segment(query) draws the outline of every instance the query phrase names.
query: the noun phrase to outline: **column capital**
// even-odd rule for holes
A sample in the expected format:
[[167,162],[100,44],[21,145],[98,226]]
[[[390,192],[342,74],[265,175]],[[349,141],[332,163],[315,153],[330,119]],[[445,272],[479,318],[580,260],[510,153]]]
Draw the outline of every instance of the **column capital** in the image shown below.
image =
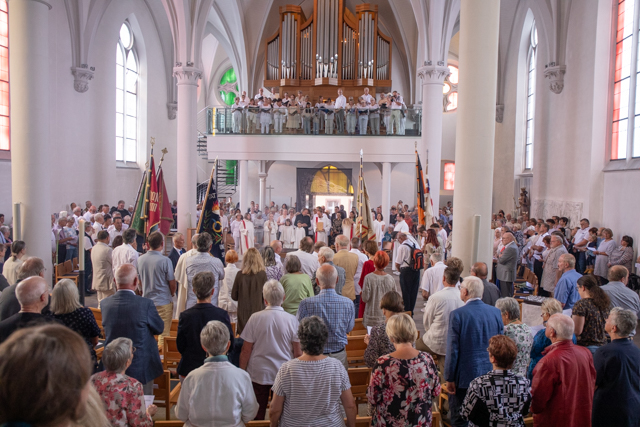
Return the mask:
[[52,10],[52,6],[49,2],[42,0],[30,0],[32,1],[43,4],[43,5],[47,6],[49,10]]
[[552,92],[556,94],[560,94],[564,87],[564,76],[566,72],[566,65],[558,65],[554,62],[545,66],[544,77],[550,79],[549,85]]
[[425,63],[423,67],[418,68],[418,75],[423,81],[423,85],[430,84],[438,84],[442,85],[446,77],[450,75],[450,71],[448,67],[443,65],[429,65],[430,61]]
[[79,67],[71,67],[71,72],[74,77],[74,88],[77,92],[82,93],[86,92],[89,87],[89,81],[93,79],[94,73],[94,67],[89,68],[84,64]]
[[178,61],[173,69],[173,74],[178,80],[177,84],[197,85],[198,80],[202,77],[202,70],[192,66],[192,63],[188,63],[188,66],[183,66]]
[[165,105],[167,105],[168,119],[172,120],[176,119],[178,107],[177,102],[169,102]]

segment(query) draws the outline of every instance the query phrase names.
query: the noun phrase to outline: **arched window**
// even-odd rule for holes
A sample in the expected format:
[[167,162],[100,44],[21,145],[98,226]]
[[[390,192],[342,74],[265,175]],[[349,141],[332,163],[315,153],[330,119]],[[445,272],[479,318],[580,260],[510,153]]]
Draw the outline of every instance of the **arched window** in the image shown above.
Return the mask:
[[[640,133],[635,133],[635,127],[640,125],[638,115],[640,115],[640,92],[636,87],[638,80],[638,48],[633,46],[638,44],[638,32],[633,29],[638,28],[638,24],[634,25],[634,12],[636,0],[619,0],[616,38],[615,43],[616,54],[614,67],[612,131],[611,146],[611,160],[625,159],[629,156],[634,157],[640,157]],[[629,143],[633,144],[629,151]]]
[[237,79],[234,69],[230,67],[223,75],[218,85],[218,90],[223,101],[229,106],[233,105],[236,97],[240,95],[238,90]]
[[116,62],[116,161],[129,162],[137,162],[137,141],[138,137],[137,116],[138,72],[139,68],[135,52],[135,42],[133,34],[127,22],[124,22],[120,30],[120,36],[117,43]]
[[9,98],[9,71],[8,18],[8,8],[6,0],[1,0],[0,3],[0,150],[6,151],[10,150],[10,119],[9,115],[10,111]]
[[448,66],[450,73],[450,75],[446,77],[443,86],[443,96],[444,94],[443,104],[444,112],[449,112],[457,110],[458,96],[458,79],[459,75],[457,66],[450,65]]
[[526,128],[524,150],[524,170],[531,170],[533,166],[534,129],[535,105],[536,66],[538,37],[535,21],[532,23],[529,40],[529,48],[527,58],[527,80],[526,91],[527,95],[526,114]]

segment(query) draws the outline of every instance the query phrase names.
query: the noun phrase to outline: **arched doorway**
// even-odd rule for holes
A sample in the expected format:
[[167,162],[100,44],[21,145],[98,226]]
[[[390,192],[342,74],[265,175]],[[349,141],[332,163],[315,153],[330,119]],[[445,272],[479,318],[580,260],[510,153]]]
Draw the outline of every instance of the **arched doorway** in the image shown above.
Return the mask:
[[320,205],[326,206],[333,213],[333,207],[340,204],[344,205],[346,210],[349,211],[353,203],[353,186],[351,180],[352,169],[340,169],[332,165],[328,165],[321,168],[297,168],[297,206],[298,210],[307,207],[311,208]]

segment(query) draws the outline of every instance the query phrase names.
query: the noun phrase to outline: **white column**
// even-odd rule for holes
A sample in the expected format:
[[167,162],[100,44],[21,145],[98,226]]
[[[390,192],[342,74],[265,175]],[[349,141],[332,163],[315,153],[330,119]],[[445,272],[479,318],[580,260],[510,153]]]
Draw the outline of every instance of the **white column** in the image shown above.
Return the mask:
[[238,178],[238,187],[240,208],[243,213],[245,213],[249,207],[249,203],[248,184],[249,186],[248,177],[249,169],[248,164],[248,160],[240,160],[238,170],[239,177]]
[[259,176],[259,209],[264,212],[264,207],[266,204],[266,184],[267,174],[262,172]]
[[[448,67],[428,65],[418,69],[418,75],[422,81],[422,137],[418,144],[418,151],[424,172],[429,176],[432,202],[435,209],[439,207],[441,164],[442,138],[443,103],[443,86],[444,80],[450,73]],[[428,151],[428,165],[427,162],[427,149]]]
[[51,277],[52,269],[50,198],[51,178],[49,132],[49,93],[51,88],[49,82],[50,67],[48,54],[49,48],[48,15],[51,6],[43,1],[14,0],[10,2],[9,27],[10,31],[9,40],[11,87],[10,95],[11,109],[10,123],[11,129],[11,165],[12,203],[22,203],[22,237],[26,244],[27,255],[42,258],[46,269],[45,279],[49,282]]
[[[464,264],[464,274],[467,274],[473,261],[484,261],[490,267],[492,258],[492,237],[490,228],[493,180],[495,118],[500,0],[462,0],[460,18],[460,68],[456,148],[456,177],[454,197],[454,214],[453,255],[460,258]],[[480,215],[479,230],[474,230],[474,215]],[[477,241],[473,236],[477,232]],[[476,260],[473,253],[477,253]]]
[[187,237],[187,228],[196,227],[196,204],[197,170],[196,166],[198,159],[195,144],[197,137],[197,83],[201,76],[201,71],[193,67],[174,67],[174,75],[177,79],[178,97],[177,126],[177,190],[178,212],[178,230]]
[[390,195],[391,185],[391,163],[387,162],[383,162],[382,165],[382,202],[381,202],[383,217],[386,224],[389,224],[389,219],[391,203]]

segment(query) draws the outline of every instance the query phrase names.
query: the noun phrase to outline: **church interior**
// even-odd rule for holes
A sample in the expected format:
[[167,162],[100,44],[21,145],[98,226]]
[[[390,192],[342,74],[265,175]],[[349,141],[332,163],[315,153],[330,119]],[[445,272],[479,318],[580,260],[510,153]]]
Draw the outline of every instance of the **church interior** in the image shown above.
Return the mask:
[[[563,221],[563,241],[569,252],[585,226],[597,228],[597,242],[630,238],[621,247],[632,246],[626,282],[638,284],[640,228],[640,197],[636,197],[640,181],[640,0],[0,0],[0,212],[8,233],[0,243],[24,240],[28,256],[42,258],[49,287],[58,280],[55,223],[86,204],[136,208],[150,164],[162,166],[167,200],[175,201],[171,231],[187,237],[186,250],[197,247],[189,239],[200,226],[213,181],[224,213],[261,211],[267,222],[270,206],[278,216],[284,204],[297,214],[321,206],[329,216],[344,210],[362,216],[361,183],[365,182],[369,210],[381,212],[387,226],[404,207],[435,222],[445,219],[444,257],[462,260],[461,279],[475,274],[473,266],[484,261],[490,279],[497,276],[505,235],[535,236],[549,218],[554,231]],[[500,282],[535,284],[530,300],[554,295],[543,290],[542,261],[533,251],[529,264],[518,258],[517,277]],[[456,392],[434,398],[434,425],[467,425],[446,414],[455,406]],[[422,321],[430,293],[422,291],[408,309],[421,336],[428,332]],[[528,312],[520,299],[521,322],[541,328],[540,301]],[[396,247],[387,251],[389,275],[395,278]],[[586,275],[586,255],[576,253],[576,268]],[[524,415],[526,425],[552,425],[542,419]],[[364,393],[359,398],[358,417],[366,417]],[[233,250],[232,215],[224,228],[227,234]],[[413,237],[422,244],[427,232],[412,228]],[[167,417],[182,426],[168,403]],[[590,256],[609,256],[596,245]],[[95,297],[87,295],[87,305],[98,306]],[[402,246],[395,233],[387,243]],[[10,421],[0,408],[0,424]],[[176,242],[166,238],[166,253]],[[425,251],[425,271],[432,264]],[[371,425],[387,425],[374,418]],[[588,425],[565,420],[567,425]]]

